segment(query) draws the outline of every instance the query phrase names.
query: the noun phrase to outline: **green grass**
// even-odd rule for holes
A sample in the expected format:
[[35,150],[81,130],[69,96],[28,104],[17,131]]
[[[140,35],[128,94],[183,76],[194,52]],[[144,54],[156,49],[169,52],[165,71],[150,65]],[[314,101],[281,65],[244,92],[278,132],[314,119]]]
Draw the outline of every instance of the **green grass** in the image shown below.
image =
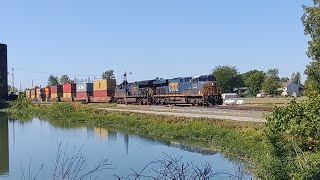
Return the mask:
[[[278,97],[270,98],[272,97],[268,97],[264,98],[240,98],[243,99],[245,104],[247,105],[258,106],[272,107],[277,106],[283,106],[287,105],[290,101],[294,99],[295,98],[289,97]],[[301,102],[308,99],[307,97],[299,97],[295,99],[297,102]]]
[[88,106],[76,104],[60,104],[56,103],[46,107],[39,105],[35,106],[31,105],[18,106],[18,108],[10,108],[12,113],[18,115],[23,115],[27,114],[31,117],[33,116],[48,120],[53,124],[58,125],[69,125],[79,123],[85,126],[110,127],[117,129],[122,129],[143,136],[169,141],[187,141],[201,144],[206,147],[214,151],[219,151],[228,156],[244,161],[249,169],[258,178],[278,179],[272,176],[273,169],[269,167],[275,161],[271,155],[272,148],[264,133],[264,129],[265,125],[261,123],[241,122],[233,121],[205,119],[206,118],[190,118],[167,116],[152,115],[118,112],[114,112],[98,110]]

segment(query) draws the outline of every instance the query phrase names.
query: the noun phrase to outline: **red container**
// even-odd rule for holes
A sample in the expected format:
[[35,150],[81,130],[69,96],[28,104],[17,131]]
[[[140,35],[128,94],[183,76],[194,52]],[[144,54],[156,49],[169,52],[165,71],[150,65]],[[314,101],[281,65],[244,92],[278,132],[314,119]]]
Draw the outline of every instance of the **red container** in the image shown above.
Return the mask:
[[57,87],[58,86],[52,86],[51,89],[51,93],[53,94],[57,94],[57,90],[58,92]]
[[106,102],[106,103],[110,102],[111,98],[112,97],[107,96],[107,92],[106,90],[102,90],[100,91],[94,91],[93,94],[93,98],[90,98],[90,101],[93,102]]
[[77,92],[77,97],[76,95],[77,99],[78,100],[86,100],[86,99],[88,96],[87,92]]
[[50,88],[51,92],[51,95],[55,96],[50,98],[58,98],[62,97],[63,93],[62,95],[63,91],[63,89],[61,85],[57,85],[59,86],[53,86]]
[[102,90],[100,91],[94,91],[93,93],[93,97],[107,97],[107,91],[106,90]]
[[76,84],[64,84],[63,87],[63,92],[66,93],[75,93],[76,91]]

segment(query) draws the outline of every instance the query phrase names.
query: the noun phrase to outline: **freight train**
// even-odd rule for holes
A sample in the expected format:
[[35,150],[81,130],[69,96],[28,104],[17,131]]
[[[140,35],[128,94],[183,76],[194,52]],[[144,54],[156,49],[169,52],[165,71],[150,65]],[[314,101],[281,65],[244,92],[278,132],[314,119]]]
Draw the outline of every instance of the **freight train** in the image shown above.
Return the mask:
[[33,101],[59,101],[68,102],[72,101],[95,102],[103,102],[107,103],[111,102],[115,102],[119,104],[163,105],[174,104],[186,104],[202,106],[208,106],[221,105],[223,102],[221,95],[221,88],[217,84],[214,77],[209,75],[201,75],[203,76],[186,77],[182,77],[171,79],[161,79],[140,81],[132,83],[128,83],[125,79],[120,85],[116,86],[116,80],[96,80],[92,82],[59,85],[50,87],[42,88],[37,87],[33,89],[26,89],[26,97]]
[[118,104],[122,104],[133,103],[144,105],[149,104],[162,105],[175,104],[186,104],[202,106],[209,106],[222,105],[223,101],[221,95],[221,88],[217,84],[214,77],[209,75],[202,75],[204,76],[184,77],[177,78],[171,79],[162,79],[141,81],[133,83],[129,83],[125,81],[120,85],[116,89],[114,99]]
[[116,86],[116,80],[96,80],[93,82],[85,82],[74,84],[66,84],[48,87],[44,88],[38,87],[31,89],[26,89],[26,97],[33,101],[39,101],[56,102],[60,101],[65,102],[79,101],[86,102],[100,102],[109,103],[113,99]]

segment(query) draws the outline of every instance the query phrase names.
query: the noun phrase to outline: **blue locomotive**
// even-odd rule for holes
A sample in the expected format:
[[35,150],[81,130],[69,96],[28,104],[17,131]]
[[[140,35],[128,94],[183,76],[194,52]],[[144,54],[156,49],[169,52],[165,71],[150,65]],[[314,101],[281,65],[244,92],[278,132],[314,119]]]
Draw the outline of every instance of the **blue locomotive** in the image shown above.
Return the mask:
[[115,91],[115,101],[119,104],[124,104],[128,103],[145,105],[150,104],[160,105],[177,104],[188,104],[202,106],[208,106],[221,105],[223,102],[221,95],[221,88],[217,84],[214,77],[210,75],[201,75],[203,76],[186,77],[182,77],[171,79],[161,79],[141,81],[133,83],[129,83],[125,80],[122,84],[118,85]]

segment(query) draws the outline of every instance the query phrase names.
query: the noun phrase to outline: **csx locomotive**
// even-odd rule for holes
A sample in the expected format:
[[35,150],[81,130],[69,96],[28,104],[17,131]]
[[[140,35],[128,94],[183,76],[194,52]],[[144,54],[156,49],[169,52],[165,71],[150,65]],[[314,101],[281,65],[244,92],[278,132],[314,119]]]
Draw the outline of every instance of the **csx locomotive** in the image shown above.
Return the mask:
[[117,86],[115,91],[114,100],[119,104],[123,104],[132,103],[144,105],[151,104],[159,105],[178,104],[187,104],[203,106],[208,106],[221,105],[223,102],[221,95],[221,88],[217,84],[214,77],[210,75],[201,75],[203,76],[186,77],[182,77],[171,79],[162,79],[141,81],[133,83],[128,83],[126,80],[121,84]]

